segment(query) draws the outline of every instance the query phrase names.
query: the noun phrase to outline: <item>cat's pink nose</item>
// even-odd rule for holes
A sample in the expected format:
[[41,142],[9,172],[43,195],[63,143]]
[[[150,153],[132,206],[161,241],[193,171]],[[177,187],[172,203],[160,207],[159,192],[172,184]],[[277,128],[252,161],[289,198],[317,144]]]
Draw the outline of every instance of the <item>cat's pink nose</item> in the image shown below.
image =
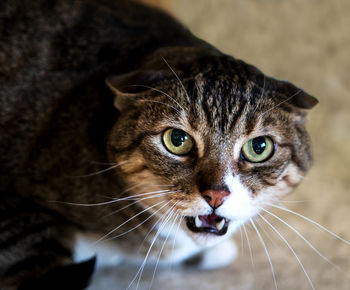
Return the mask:
[[227,197],[230,193],[230,192],[223,190],[216,190],[208,189],[210,190],[206,190],[201,193],[204,198],[213,209],[215,209],[219,207],[223,204],[225,197]]

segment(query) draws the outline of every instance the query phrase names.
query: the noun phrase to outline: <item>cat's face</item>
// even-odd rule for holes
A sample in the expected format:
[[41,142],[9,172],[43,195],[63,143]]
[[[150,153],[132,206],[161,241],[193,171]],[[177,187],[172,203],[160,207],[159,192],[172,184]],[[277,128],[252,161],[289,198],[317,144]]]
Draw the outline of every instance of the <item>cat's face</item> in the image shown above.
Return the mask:
[[[182,226],[197,243],[204,246],[212,245],[227,237],[241,225],[259,213],[262,207],[279,200],[294,189],[299,183],[310,165],[311,157],[308,138],[304,125],[307,110],[317,103],[315,99],[290,84],[277,81],[267,77],[248,65],[227,57],[217,57],[210,60],[212,64],[207,71],[192,69],[177,69],[183,84],[172,73],[160,81],[144,82],[152,78],[149,71],[135,73],[110,80],[110,86],[114,87],[117,94],[116,105],[122,112],[110,138],[110,156],[113,161],[122,164],[118,169],[118,173],[126,188],[132,188],[131,194],[142,194],[140,203],[145,207],[151,207],[150,212],[156,212],[160,216],[165,213],[185,217]],[[126,83],[133,85],[147,85],[137,92],[123,93],[118,89]]]

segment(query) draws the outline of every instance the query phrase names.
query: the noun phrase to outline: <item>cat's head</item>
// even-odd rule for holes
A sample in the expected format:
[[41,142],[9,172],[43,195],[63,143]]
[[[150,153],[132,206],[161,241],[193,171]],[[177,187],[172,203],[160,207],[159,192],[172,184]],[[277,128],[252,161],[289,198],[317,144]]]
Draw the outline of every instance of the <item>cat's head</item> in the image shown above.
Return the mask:
[[305,122],[309,110],[317,104],[317,100],[288,82],[276,80],[264,75],[254,67],[228,56],[215,52],[199,51],[183,48],[181,52],[167,54],[166,58],[155,56],[134,72],[109,78],[106,82],[116,94],[115,105],[121,113],[109,139],[109,150],[111,161],[122,164],[117,168],[120,179],[132,194],[139,194],[141,204],[160,216],[165,213],[184,217],[183,227],[196,242],[205,246],[214,244],[236,230],[240,225],[254,217],[267,204],[276,202],[295,188],[304,176],[311,163],[311,154],[308,136],[305,129]]

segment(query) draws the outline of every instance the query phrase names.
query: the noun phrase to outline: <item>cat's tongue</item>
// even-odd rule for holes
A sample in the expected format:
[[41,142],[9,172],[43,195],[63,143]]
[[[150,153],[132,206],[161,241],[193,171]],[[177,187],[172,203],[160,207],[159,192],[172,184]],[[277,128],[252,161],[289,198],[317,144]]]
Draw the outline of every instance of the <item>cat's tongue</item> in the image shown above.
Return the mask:
[[190,230],[194,232],[205,232],[214,234],[219,235],[224,235],[227,231],[228,226],[228,222],[225,218],[212,213],[213,214],[205,215],[201,215],[194,217],[188,217],[187,220],[187,225]]
[[202,223],[201,227],[216,227],[216,223],[221,221],[222,219],[222,217],[218,216],[214,213],[209,215],[204,215],[198,216],[198,217]]

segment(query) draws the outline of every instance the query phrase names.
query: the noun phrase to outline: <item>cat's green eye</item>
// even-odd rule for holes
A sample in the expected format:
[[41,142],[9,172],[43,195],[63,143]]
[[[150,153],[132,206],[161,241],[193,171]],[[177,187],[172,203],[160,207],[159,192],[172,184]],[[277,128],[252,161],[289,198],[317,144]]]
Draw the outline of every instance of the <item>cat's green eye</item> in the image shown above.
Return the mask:
[[255,163],[262,162],[266,160],[273,154],[274,148],[274,144],[271,138],[266,136],[262,136],[251,139],[243,145],[242,150],[243,157],[248,161],[251,162]]
[[179,155],[184,155],[189,153],[192,149],[194,145],[194,142],[191,136],[184,131],[183,130],[171,128],[166,130],[163,135],[163,141],[164,145],[167,149],[169,151],[174,154]]

